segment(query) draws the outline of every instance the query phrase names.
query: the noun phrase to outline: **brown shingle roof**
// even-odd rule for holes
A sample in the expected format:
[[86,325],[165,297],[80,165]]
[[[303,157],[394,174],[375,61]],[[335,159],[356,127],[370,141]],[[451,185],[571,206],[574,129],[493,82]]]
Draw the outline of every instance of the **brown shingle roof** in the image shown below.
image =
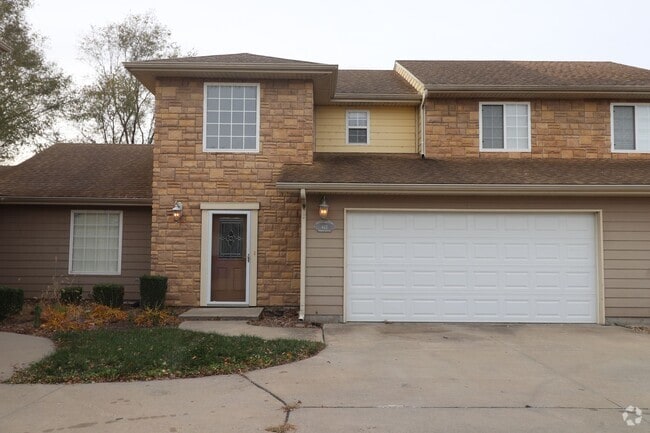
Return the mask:
[[214,55],[200,56],[184,57],[161,59],[153,59],[136,63],[153,63],[158,62],[181,63],[206,63],[229,64],[260,64],[277,65],[281,64],[286,65],[319,65],[319,63],[290,59],[259,55],[248,53],[237,53],[233,54]]
[[399,74],[392,70],[339,70],[336,88],[336,97],[342,98],[349,97],[349,95],[360,96],[373,96],[382,95],[409,96],[419,100],[418,92],[402,78]]
[[449,87],[493,87],[497,86],[524,87],[576,88],[631,86],[636,87],[650,87],[650,70],[630,66],[611,62],[523,61],[424,61],[401,60],[397,62],[409,71],[428,88]]
[[336,183],[392,185],[396,184],[411,185],[650,185],[650,160],[612,159],[583,160],[535,159],[472,158],[446,159],[421,159],[419,155],[413,154],[408,155],[316,153],[313,165],[285,165],[279,183],[313,184]]
[[151,200],[152,172],[152,146],[148,145],[71,144],[56,144],[26,161],[5,171],[0,172],[0,201],[13,198],[58,199],[106,199],[147,202]]

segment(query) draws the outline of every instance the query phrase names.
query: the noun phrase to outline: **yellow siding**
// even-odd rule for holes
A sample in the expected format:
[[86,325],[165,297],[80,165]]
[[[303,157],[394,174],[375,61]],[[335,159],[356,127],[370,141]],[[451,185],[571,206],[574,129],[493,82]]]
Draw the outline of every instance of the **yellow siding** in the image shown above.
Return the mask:
[[[365,152],[388,153],[417,153],[416,136],[416,107],[355,107],[321,106],[315,108],[316,152]],[[363,110],[369,112],[370,124],[370,137],[369,144],[356,145],[346,144],[346,110]]]

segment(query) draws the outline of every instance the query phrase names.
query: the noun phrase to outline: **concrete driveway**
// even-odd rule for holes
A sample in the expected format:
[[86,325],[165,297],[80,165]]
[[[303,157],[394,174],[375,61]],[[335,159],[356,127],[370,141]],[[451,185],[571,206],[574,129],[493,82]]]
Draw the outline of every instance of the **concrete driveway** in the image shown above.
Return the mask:
[[[287,417],[283,408],[289,409],[288,420],[300,432],[532,432],[564,431],[571,432],[611,432],[650,431],[650,336],[618,327],[560,325],[451,325],[378,324],[372,325],[327,325],[324,331],[329,348],[310,360],[236,376],[138,383],[55,386],[0,385],[0,432],[189,432],[256,432],[281,425]],[[646,412],[639,425],[627,427],[621,413],[630,404]]]

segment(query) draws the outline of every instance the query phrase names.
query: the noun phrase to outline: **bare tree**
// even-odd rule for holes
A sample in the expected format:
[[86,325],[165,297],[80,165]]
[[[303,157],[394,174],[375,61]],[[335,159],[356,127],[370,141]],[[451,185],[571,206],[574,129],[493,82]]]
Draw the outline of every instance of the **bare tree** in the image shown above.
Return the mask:
[[76,102],[74,119],[79,122],[80,133],[87,141],[110,143],[152,143],[154,126],[154,97],[137,79],[124,69],[122,63],[126,62],[176,57],[180,54],[179,46],[171,41],[171,33],[165,26],[159,23],[153,14],[149,13],[140,15],[129,15],[120,23],[116,23],[101,27],[92,27],[91,31],[82,39],[80,46],[82,57],[94,70],[94,77],[92,83],[81,88]]

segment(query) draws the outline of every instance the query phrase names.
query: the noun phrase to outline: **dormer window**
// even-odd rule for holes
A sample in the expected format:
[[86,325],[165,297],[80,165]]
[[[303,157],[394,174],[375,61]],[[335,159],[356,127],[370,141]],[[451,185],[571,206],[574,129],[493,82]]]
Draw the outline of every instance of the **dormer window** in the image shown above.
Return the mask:
[[351,110],[346,111],[347,139],[347,144],[369,144],[369,111]]
[[501,151],[514,152],[528,152],[531,150],[530,125],[530,104],[526,102],[522,103],[500,103],[486,102],[480,104],[479,128],[480,132],[480,150],[497,152]]
[[206,83],[204,95],[204,152],[259,152],[259,84],[229,83]]

